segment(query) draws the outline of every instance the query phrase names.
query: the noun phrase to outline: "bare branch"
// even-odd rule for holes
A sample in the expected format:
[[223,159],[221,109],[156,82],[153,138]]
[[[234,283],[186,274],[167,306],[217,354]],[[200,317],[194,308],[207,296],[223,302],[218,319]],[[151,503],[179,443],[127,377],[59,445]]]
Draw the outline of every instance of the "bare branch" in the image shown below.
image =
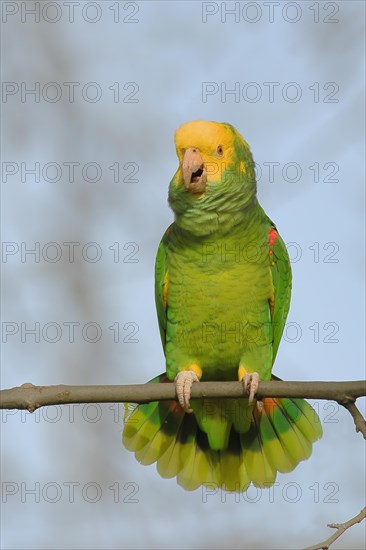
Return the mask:
[[[27,409],[30,413],[43,406],[79,403],[108,403],[125,402],[144,403],[153,401],[176,400],[175,383],[163,383],[131,385],[69,386],[71,385],[35,386],[30,383],[26,383],[21,386],[0,391],[0,409]],[[356,431],[360,431],[366,440],[366,422],[355,403],[356,399],[366,395],[366,381],[322,382],[301,382],[272,380],[265,382],[260,382],[257,394],[257,398],[272,397],[283,397],[334,400],[348,409],[354,420]],[[247,395],[241,382],[202,382],[192,385],[191,399],[208,398],[239,398]],[[353,525],[362,521],[366,516],[366,507],[357,516],[342,524],[329,524],[338,531],[325,541],[304,550],[328,550],[329,546],[347,529]]]
[[[26,409],[31,412],[42,406],[76,403],[104,403],[127,402],[142,403],[152,401],[176,400],[175,385],[172,383],[162,383],[135,385],[115,385],[81,386],[58,385],[54,386],[35,386],[29,382],[19,387],[0,391],[0,408],[13,409]],[[359,397],[366,395],[366,381],[324,382],[273,381],[260,382],[257,394],[257,398],[272,397],[305,398],[334,400],[345,406],[351,402],[354,406],[354,401]],[[191,398],[195,399],[207,397],[224,398],[238,398],[246,395],[242,382],[202,382],[193,384]],[[358,426],[362,425],[358,419]]]
[[327,539],[324,541],[307,548],[304,550],[328,550],[331,544],[336,540],[350,527],[362,521],[366,518],[366,507],[362,509],[360,513],[346,522],[345,523],[337,524],[336,523],[328,524],[328,527],[336,529],[337,531]]
[[351,401],[350,399],[350,401],[343,403],[341,403],[350,413],[353,417],[356,429],[356,432],[361,432],[363,435],[364,439],[366,439],[366,421],[363,417],[361,413],[355,404],[353,400]]

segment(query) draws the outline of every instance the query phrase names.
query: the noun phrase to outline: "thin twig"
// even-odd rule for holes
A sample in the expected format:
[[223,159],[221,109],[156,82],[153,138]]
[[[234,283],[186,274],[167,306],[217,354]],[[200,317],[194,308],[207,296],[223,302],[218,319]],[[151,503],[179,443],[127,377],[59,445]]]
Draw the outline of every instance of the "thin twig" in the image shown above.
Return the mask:
[[349,400],[349,401],[342,403],[341,404],[349,411],[352,416],[354,420],[356,431],[357,432],[361,432],[363,435],[364,439],[366,439],[366,421],[361,413],[355,404],[353,400]]
[[[114,385],[80,386],[61,385],[51,386],[35,386],[29,382],[21,386],[0,391],[0,408],[7,409],[26,409],[31,412],[43,406],[76,403],[104,403],[127,402],[142,403],[152,401],[176,400],[175,385],[172,383],[160,383],[136,385]],[[260,382],[257,394],[257,398],[273,397],[305,398],[334,400],[344,404],[366,395],[366,381],[325,382],[273,381]],[[246,395],[242,382],[201,382],[193,385],[192,389],[191,398],[195,399],[207,397],[224,398],[237,398]]]
[[304,550],[328,550],[331,544],[336,540],[350,527],[362,521],[366,518],[366,507],[361,510],[361,512],[354,517],[347,521],[343,523],[339,524],[334,523],[328,524],[328,527],[336,529],[337,531],[327,539],[324,541],[307,548]]

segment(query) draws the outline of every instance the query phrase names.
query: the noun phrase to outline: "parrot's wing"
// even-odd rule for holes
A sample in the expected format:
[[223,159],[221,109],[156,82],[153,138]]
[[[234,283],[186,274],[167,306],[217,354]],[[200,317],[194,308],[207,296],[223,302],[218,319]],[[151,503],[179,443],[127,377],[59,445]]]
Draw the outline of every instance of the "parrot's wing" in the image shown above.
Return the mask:
[[169,235],[172,225],[166,231],[159,245],[156,257],[155,268],[155,300],[160,332],[163,347],[165,351],[167,317],[167,302],[168,282],[168,278],[166,262],[167,248],[169,239]]
[[286,247],[282,239],[273,225],[269,233],[270,264],[273,286],[273,295],[270,300],[271,315],[273,330],[273,362],[274,362],[285,325],[289,309],[290,304],[292,281],[291,265]]

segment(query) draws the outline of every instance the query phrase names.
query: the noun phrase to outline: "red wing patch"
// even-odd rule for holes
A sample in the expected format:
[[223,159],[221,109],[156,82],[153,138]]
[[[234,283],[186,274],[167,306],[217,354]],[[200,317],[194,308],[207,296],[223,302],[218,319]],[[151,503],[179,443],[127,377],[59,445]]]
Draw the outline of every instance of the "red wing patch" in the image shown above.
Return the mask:
[[[269,253],[270,257],[274,256],[273,255],[273,249],[272,249],[278,236],[278,235],[277,231],[273,228],[269,231],[269,239],[268,244],[270,248]],[[274,265],[273,262],[272,265]]]
[[[270,261],[270,265],[274,267],[275,263],[273,259],[273,247],[277,238],[278,238],[278,234],[276,230],[273,228],[269,231],[269,239],[268,244],[270,248],[269,251],[269,255],[271,259]],[[274,309],[274,302],[275,298],[274,294],[274,290],[273,288],[271,294],[269,298],[269,303],[271,319],[273,319]]]
[[272,413],[274,409],[275,409],[277,405],[276,402],[273,398],[263,398],[263,403],[265,412],[268,413]]
[[273,228],[269,231],[269,243],[268,243],[270,247],[274,246],[276,240],[278,236],[278,235],[277,231]]

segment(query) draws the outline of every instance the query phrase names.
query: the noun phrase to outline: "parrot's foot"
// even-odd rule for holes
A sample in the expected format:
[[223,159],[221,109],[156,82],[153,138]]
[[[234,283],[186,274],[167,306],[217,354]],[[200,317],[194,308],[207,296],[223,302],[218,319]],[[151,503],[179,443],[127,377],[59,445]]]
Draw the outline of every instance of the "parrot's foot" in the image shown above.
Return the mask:
[[264,408],[264,404],[263,401],[259,400],[258,399],[256,403],[257,410],[259,413],[263,413],[262,412]]
[[252,373],[247,373],[243,376],[242,380],[244,387],[244,389],[248,392],[249,396],[249,403],[253,403],[252,402],[256,393],[258,389],[259,379],[259,377],[258,373],[254,372]]
[[176,392],[178,399],[179,403],[186,413],[191,413],[190,403],[191,387],[194,382],[200,382],[196,372],[189,370],[179,372],[175,378],[175,382]]

